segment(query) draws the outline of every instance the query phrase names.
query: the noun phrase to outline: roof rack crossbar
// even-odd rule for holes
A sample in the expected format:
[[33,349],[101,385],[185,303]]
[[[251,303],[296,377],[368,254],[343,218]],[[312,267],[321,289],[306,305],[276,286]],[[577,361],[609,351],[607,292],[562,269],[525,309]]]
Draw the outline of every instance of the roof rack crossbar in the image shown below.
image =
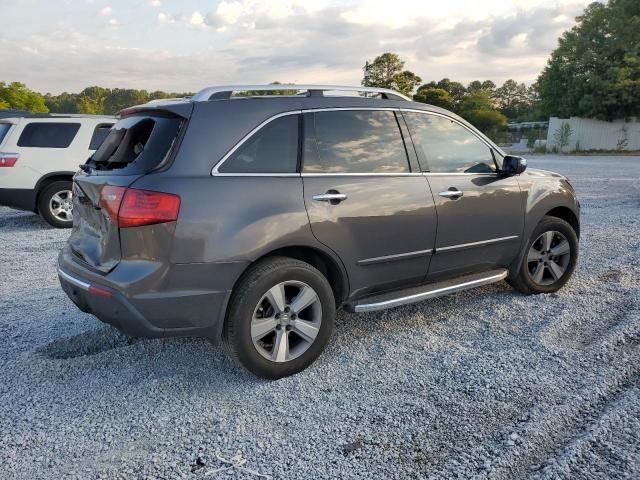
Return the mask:
[[281,91],[285,90],[308,91],[310,95],[322,95],[326,91],[344,91],[380,94],[383,98],[397,100],[405,100],[410,101],[411,99],[404,95],[394,90],[382,88],[355,86],[325,85],[293,84],[270,84],[268,85],[236,85],[214,86],[207,87],[201,90],[194,95],[190,100],[197,101],[205,101],[231,98],[233,92],[254,91]]

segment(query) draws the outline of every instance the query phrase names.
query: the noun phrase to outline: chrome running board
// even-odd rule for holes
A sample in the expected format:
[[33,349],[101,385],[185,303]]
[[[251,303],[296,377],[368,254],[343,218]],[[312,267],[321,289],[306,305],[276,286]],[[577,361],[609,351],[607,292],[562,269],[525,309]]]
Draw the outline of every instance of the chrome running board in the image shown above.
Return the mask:
[[355,312],[366,312],[377,311],[418,302],[481,286],[486,285],[504,280],[508,274],[508,270],[504,269],[498,269],[478,274],[470,275],[446,281],[395,292],[388,293],[363,299],[353,303],[348,303],[344,306],[348,311]]

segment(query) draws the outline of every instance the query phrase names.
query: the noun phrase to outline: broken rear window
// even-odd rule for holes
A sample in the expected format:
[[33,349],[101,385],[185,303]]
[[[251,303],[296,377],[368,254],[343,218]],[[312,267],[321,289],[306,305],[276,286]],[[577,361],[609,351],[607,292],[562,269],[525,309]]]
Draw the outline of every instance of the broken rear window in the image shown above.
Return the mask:
[[168,155],[178,135],[183,120],[175,117],[164,116],[134,115],[122,119],[115,124],[99,147],[89,159],[88,164],[97,170],[122,170],[122,174],[146,173],[157,167]]

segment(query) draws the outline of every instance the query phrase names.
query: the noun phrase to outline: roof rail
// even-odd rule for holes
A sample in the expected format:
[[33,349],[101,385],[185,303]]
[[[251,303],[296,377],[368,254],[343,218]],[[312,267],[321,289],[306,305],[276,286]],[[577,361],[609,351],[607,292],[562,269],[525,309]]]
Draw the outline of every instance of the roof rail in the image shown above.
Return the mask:
[[322,96],[325,91],[344,91],[370,93],[380,94],[383,98],[397,100],[403,100],[410,101],[411,99],[400,93],[390,89],[370,87],[354,86],[324,85],[292,84],[270,84],[268,85],[236,85],[214,86],[207,87],[201,90],[194,95],[190,100],[197,101],[206,101],[218,99],[226,99],[231,98],[233,92],[254,91],[281,91],[285,90],[308,91],[309,96],[317,95]]

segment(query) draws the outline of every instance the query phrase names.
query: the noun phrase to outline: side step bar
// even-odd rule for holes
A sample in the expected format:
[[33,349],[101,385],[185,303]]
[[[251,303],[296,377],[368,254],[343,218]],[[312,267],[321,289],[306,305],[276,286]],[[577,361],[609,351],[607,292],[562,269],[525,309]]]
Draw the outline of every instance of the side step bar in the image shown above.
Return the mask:
[[508,273],[508,269],[498,269],[487,272],[459,277],[455,279],[421,286],[405,290],[382,294],[362,299],[353,303],[346,303],[345,309],[352,312],[368,312],[381,310],[414,303],[433,298],[501,281],[507,277]]

